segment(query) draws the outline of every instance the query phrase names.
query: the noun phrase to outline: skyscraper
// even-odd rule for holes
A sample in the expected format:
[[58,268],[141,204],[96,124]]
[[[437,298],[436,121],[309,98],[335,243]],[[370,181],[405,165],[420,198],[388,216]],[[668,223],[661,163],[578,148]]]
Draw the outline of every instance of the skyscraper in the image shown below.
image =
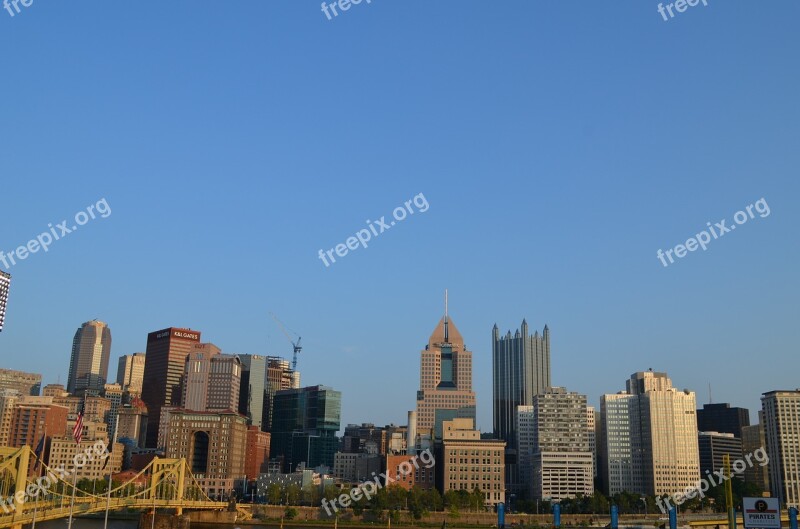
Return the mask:
[[6,311],[11,279],[11,275],[0,270],[0,332],[2,332]]
[[433,332],[425,349],[421,351],[420,388],[417,394],[417,433],[423,435],[433,433],[434,437],[442,438],[442,421],[458,418],[476,419],[476,397],[472,389],[472,353],[467,350],[462,337],[455,325],[450,321],[445,301],[445,314]]
[[519,494],[526,490],[530,491],[530,487],[524,484],[518,464],[516,420],[515,416],[518,406],[531,406],[535,396],[544,392],[551,384],[550,353],[550,333],[546,324],[541,335],[537,332],[531,337],[527,323],[524,318],[520,327],[513,336],[509,330],[505,336],[501,336],[497,324],[492,328],[493,392],[493,424],[495,437],[506,441],[506,454],[505,458],[507,487],[509,491]]
[[589,497],[593,492],[593,456],[590,449],[587,416],[587,397],[560,387],[552,387],[533,397],[532,458],[532,496],[536,499],[551,498],[555,500],[574,497],[579,494]]
[[101,393],[107,380],[112,338],[110,329],[106,324],[97,320],[93,320],[83,324],[76,332],[73,341],[68,380],[67,391],[73,394],[86,391],[92,394],[97,395]]
[[779,390],[764,393],[762,397],[762,417],[766,443],[766,449],[769,459],[770,489],[774,497],[778,497],[784,507],[800,507],[800,442],[800,389],[783,391]]
[[740,439],[742,435],[742,428],[750,425],[749,410],[737,407],[731,407],[729,403],[716,403],[712,404],[704,404],[702,409],[697,409],[697,419],[699,432],[710,432],[729,433]]
[[626,383],[626,392],[615,395],[604,395],[601,400],[601,447],[605,452],[600,469],[604,484],[609,494],[619,490],[651,495],[671,495],[695,486],[700,477],[695,393],[687,390],[678,391],[666,374],[652,371],[634,373]]
[[194,351],[187,356],[183,380],[182,407],[188,410],[197,411],[238,411],[241,379],[241,362],[238,356],[220,354],[218,348],[212,344],[202,344],[210,346],[207,351]]
[[641,493],[644,489],[642,463],[639,451],[632,446],[633,429],[638,428],[639,420],[638,398],[625,392],[601,396],[600,422],[598,445],[598,472],[604,492],[609,496],[625,491]]
[[145,369],[142,391],[142,399],[148,408],[147,448],[157,448],[162,406],[181,406],[181,381],[185,366],[186,357],[200,341],[201,332],[180,328],[169,328],[149,333],[147,341]]
[[[724,468],[724,456],[727,455],[732,463],[742,458],[742,440],[734,435],[733,433],[709,432],[700,431],[698,435],[698,442],[700,466],[701,475],[709,474]],[[736,473],[733,475],[739,479],[744,479],[744,475]]]
[[283,458],[283,472],[293,472],[302,461],[308,469],[323,465],[333,468],[334,462],[334,455],[338,447],[338,439],[336,435],[340,427],[341,413],[341,392],[325,386],[312,386],[303,388],[282,390],[275,394],[270,448],[271,458]]
[[146,358],[145,353],[135,353],[131,355],[124,355],[119,358],[116,383],[120,385],[125,392],[136,394],[141,394],[144,375]]
[[239,413],[248,418],[248,424],[256,427],[261,431],[269,430],[269,424],[267,412],[267,394],[266,390],[267,372],[267,357],[256,355],[244,354],[240,356],[242,371],[239,404]]
[[289,361],[277,356],[267,356],[267,367],[265,411],[266,423],[261,426],[265,429],[271,429],[273,418],[273,404],[275,394],[279,391],[289,389],[296,389],[300,388],[300,372],[291,370]]

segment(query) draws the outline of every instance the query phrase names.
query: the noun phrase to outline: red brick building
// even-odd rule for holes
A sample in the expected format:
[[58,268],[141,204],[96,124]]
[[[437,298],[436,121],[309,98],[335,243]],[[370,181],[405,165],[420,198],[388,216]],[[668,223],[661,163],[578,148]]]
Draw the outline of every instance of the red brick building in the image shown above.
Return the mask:
[[257,426],[249,426],[247,432],[245,464],[245,473],[248,480],[254,480],[258,478],[259,474],[267,472],[266,465],[269,458],[270,446],[270,433],[260,431]]

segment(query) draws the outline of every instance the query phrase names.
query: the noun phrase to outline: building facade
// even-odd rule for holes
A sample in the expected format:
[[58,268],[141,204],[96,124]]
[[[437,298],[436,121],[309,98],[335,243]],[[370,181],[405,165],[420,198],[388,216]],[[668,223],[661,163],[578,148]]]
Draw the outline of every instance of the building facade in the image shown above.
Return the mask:
[[26,445],[35,448],[44,435],[48,440],[54,437],[60,437],[66,434],[68,421],[68,410],[64,407],[53,403],[53,399],[49,397],[42,397],[26,396],[20,398],[12,410],[12,417],[9,432],[8,446],[19,448]]
[[19,400],[21,396],[19,391],[12,389],[2,389],[0,392],[0,446],[9,446],[9,439],[14,408]]
[[274,413],[274,398],[277,392],[283,390],[300,388],[300,373],[291,369],[291,365],[289,361],[277,356],[267,356],[267,363],[266,393],[265,406],[265,421],[267,429],[271,430]]
[[[436,463],[434,467],[436,487],[443,495],[451,490],[463,490],[471,493],[477,487],[483,494],[485,507],[492,508],[499,503],[505,503],[505,465],[504,461],[505,440],[481,439],[481,433],[474,429],[474,420],[470,418],[457,418],[442,423],[442,439],[436,443]],[[417,472],[422,472],[422,467]]]
[[[701,475],[710,474],[724,468],[724,456],[729,455],[731,465],[737,460],[742,458],[742,440],[732,433],[706,432],[701,431],[698,435],[698,441],[700,468]],[[740,474],[734,474],[735,477],[744,480],[744,475]]]
[[266,414],[267,398],[266,386],[267,376],[267,356],[244,354],[239,356],[242,369],[238,409],[240,413],[248,418],[248,424],[255,426],[262,431],[269,431],[269,420]]
[[96,319],[83,324],[76,332],[73,341],[67,386],[67,391],[72,394],[86,392],[96,395],[100,395],[107,380],[112,341],[111,332],[107,324]]
[[241,362],[238,356],[220,354],[219,349],[211,344],[202,344],[209,346],[206,351],[194,351],[187,356],[183,379],[182,408],[198,411],[215,411],[238,410],[239,404],[241,377]]
[[558,387],[551,387],[533,398],[533,411],[532,440],[533,444],[532,467],[532,498],[539,500],[547,498],[557,500],[574,497],[579,494],[587,496],[594,492],[592,454],[590,450],[587,420],[587,400],[586,396]]
[[634,447],[634,430],[639,424],[639,415],[638,398],[625,392],[601,396],[600,422],[598,448],[598,469],[602,488],[606,495],[610,496],[624,491],[640,493],[644,490],[642,462],[639,446]]
[[147,340],[145,372],[142,388],[142,398],[148,409],[147,448],[158,448],[159,427],[161,415],[161,408],[165,406],[180,406],[182,387],[181,381],[185,366],[186,357],[191,353],[195,345],[200,343],[201,332],[188,329],[176,328],[173,327],[149,333]]
[[6,272],[0,271],[0,332],[2,332],[7,308],[11,279],[11,275]]
[[472,353],[466,348],[463,338],[445,310],[445,314],[433,332],[425,349],[421,351],[420,370],[420,383],[417,395],[416,418],[416,433],[421,434],[431,434],[437,438],[441,438],[443,421],[458,418],[469,418],[474,422],[476,417],[476,396],[472,389]]
[[699,431],[704,432],[710,432],[729,433],[740,439],[742,435],[742,428],[750,425],[750,421],[749,410],[737,407],[731,407],[729,403],[717,403],[713,404],[704,404],[702,409],[697,409],[697,422]]
[[762,419],[769,462],[770,489],[774,497],[778,497],[784,507],[800,507],[800,389],[787,391],[776,390],[764,393],[761,399],[762,405]]
[[341,393],[326,386],[312,386],[303,388],[278,391],[274,398],[273,426],[271,433],[271,458],[281,458],[283,472],[288,473],[294,471],[301,463],[307,468],[314,468],[320,466],[333,467],[335,454],[338,448],[338,439],[336,435],[340,427],[341,413]]
[[224,412],[198,412],[186,410],[172,409],[168,413],[169,420],[165,433],[167,458],[185,458],[191,467],[191,471],[201,488],[212,498],[225,497],[234,489],[235,481],[245,478],[245,463],[247,444],[247,420],[234,411]]
[[[766,441],[764,431],[760,423],[759,424],[742,427],[742,450],[744,454],[752,454],[760,449],[766,450]],[[755,485],[760,490],[768,493],[770,490],[770,484],[768,464],[766,465],[755,464],[746,468],[744,474],[744,478],[746,483]]]
[[6,369],[0,369],[0,391],[7,389],[17,390],[21,395],[28,396],[36,396],[40,395],[42,376],[39,374]]
[[250,425],[247,430],[246,454],[245,459],[245,474],[248,480],[256,480],[260,474],[266,472],[267,468],[266,464],[269,459],[270,447],[270,433],[261,431],[259,427]]
[[136,447],[142,448],[146,445],[148,421],[148,412],[144,402],[139,399],[134,399],[130,405],[122,406],[119,410],[117,432],[117,439],[120,440],[126,439],[131,440]]
[[140,395],[142,391],[142,386],[144,378],[146,357],[145,353],[138,352],[131,355],[125,355],[119,358],[116,383],[120,385],[123,391],[132,394]]
[[[116,443],[108,456],[109,460],[99,455],[96,444],[98,440],[108,444],[108,439],[102,438],[97,439],[84,438],[79,446],[72,436],[63,436],[51,441],[50,445],[48,466],[54,469],[63,468],[75,471],[77,480],[85,479],[96,480],[107,478],[109,473],[116,473],[121,472],[124,449],[122,444]],[[83,458],[77,454],[97,454],[97,456]],[[76,457],[78,461],[80,465],[75,465]]]

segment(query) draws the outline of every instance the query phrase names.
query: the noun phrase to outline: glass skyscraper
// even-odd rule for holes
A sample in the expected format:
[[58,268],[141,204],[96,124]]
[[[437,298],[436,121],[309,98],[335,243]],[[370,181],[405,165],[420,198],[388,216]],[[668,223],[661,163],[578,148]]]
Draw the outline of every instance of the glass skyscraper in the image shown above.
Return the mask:
[[525,319],[513,336],[509,330],[505,336],[501,336],[496,323],[492,330],[493,387],[493,424],[495,437],[506,441],[506,480],[509,491],[519,494],[524,494],[531,491],[531,483],[521,483],[521,471],[518,466],[517,440],[518,436],[516,418],[517,406],[533,406],[535,396],[543,393],[551,384],[550,351],[550,333],[546,324],[540,337],[538,330],[532,337]]
[[300,463],[304,463],[306,468],[313,468],[323,465],[333,468],[334,455],[338,448],[338,439],[336,435],[340,427],[341,413],[341,392],[322,385],[277,391],[274,397],[270,449],[271,458],[282,458],[282,472],[294,472]]

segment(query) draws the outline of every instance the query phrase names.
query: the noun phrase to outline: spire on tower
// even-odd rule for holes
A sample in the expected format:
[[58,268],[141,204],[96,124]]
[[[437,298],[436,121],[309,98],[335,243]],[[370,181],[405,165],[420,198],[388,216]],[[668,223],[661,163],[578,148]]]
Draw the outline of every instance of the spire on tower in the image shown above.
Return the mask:
[[449,290],[445,289],[445,304],[444,327],[444,339],[445,343],[449,343],[448,314],[448,291]]

